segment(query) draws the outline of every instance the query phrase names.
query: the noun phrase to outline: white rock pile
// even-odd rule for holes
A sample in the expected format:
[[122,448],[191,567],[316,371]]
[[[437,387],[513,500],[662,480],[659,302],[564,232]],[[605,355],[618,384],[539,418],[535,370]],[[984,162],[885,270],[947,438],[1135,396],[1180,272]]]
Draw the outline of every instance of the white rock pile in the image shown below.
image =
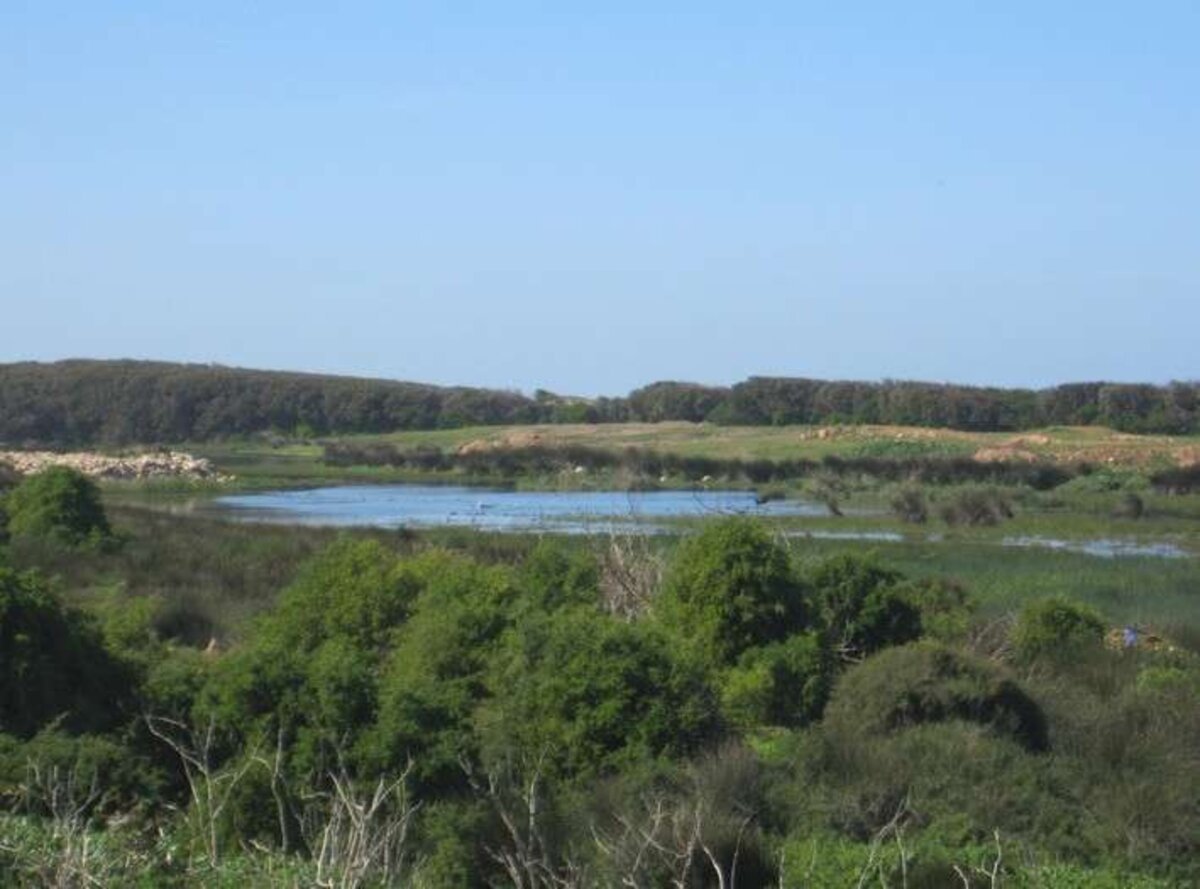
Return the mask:
[[136,480],[168,478],[224,482],[231,477],[220,474],[209,460],[181,452],[164,451],[131,455],[111,456],[88,452],[58,453],[43,451],[0,451],[0,463],[7,463],[19,474],[33,474],[51,466],[67,466],[93,478],[112,480]]

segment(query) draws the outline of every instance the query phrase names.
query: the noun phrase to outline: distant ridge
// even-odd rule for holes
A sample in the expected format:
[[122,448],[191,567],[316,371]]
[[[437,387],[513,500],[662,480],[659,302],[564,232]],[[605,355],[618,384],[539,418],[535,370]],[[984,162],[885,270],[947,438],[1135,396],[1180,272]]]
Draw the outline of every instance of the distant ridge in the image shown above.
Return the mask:
[[896,424],[984,431],[1012,431],[1050,425],[1105,425],[1124,431],[1175,434],[1200,432],[1200,383],[1160,385],[1081,382],[1037,390],[910,382],[853,382],[758,376],[726,388],[679,382],[657,382],[618,398],[583,399],[538,390],[532,397],[511,391],[298,372],[273,371],[155,361],[74,359],[49,363],[27,362],[0,364],[0,441],[12,445],[64,446],[202,441],[270,432],[311,436],[500,424],[685,420],[747,425],[828,424]]

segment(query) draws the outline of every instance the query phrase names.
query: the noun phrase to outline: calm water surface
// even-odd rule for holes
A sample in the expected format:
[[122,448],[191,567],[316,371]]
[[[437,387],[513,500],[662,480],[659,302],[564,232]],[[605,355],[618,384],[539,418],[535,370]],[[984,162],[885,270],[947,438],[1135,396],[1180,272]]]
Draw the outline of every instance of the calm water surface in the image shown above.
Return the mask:
[[794,500],[758,504],[752,491],[561,492],[521,492],[462,487],[397,485],[343,486],[224,496],[217,499],[218,506],[247,520],[342,526],[407,527],[463,526],[487,530],[541,530],[571,533],[584,533],[634,525],[641,530],[653,529],[653,519],[740,514],[763,516],[822,516],[830,514],[823,504]]
[[[825,505],[800,499],[758,503],[753,492],[735,491],[586,492],[582,491],[524,492],[453,486],[391,484],[387,485],[338,486],[223,496],[216,500],[217,509],[240,520],[312,525],[428,528],[452,526],[469,527],[487,531],[544,531],[560,533],[657,532],[668,529],[656,520],[727,515],[814,517],[830,515]],[[1068,540],[1029,536],[1004,538],[996,542],[1004,547],[1043,548],[1107,558],[1131,557],[1188,558],[1192,553],[1172,543],[1114,539]],[[790,529],[784,532],[788,537],[886,542],[910,540],[941,541],[942,535],[911,536],[889,531],[806,529]]]

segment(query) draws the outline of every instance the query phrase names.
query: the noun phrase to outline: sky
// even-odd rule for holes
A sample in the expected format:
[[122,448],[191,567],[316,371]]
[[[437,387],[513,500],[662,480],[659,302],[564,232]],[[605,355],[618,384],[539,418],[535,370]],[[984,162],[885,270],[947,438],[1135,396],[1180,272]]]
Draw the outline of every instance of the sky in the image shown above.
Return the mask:
[[728,383],[756,374],[1038,386],[1077,380],[1164,381],[1200,378],[1200,7],[1197,2],[781,2],[431,3],[75,2],[4,0],[0,19],[0,361],[95,357],[153,358],[582,394],[618,394],[657,379]]

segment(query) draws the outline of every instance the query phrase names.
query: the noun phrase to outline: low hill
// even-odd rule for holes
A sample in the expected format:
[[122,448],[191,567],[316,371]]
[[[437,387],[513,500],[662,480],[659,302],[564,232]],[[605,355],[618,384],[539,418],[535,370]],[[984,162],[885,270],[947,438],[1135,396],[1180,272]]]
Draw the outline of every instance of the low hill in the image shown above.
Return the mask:
[[757,376],[725,388],[680,382],[657,382],[619,398],[582,399],[538,390],[532,397],[509,391],[351,377],[147,361],[70,360],[61,362],[0,364],[0,443],[12,446],[87,446],[215,440],[271,431],[312,435],[351,434],[538,423],[590,423],[683,421],[752,426],[879,424],[985,432],[1012,432],[1050,426],[1105,426],[1124,432],[1178,434],[1200,433],[1200,383],[1176,383],[1166,386],[1102,383],[1070,384],[1039,390],[893,381],[871,383]]

